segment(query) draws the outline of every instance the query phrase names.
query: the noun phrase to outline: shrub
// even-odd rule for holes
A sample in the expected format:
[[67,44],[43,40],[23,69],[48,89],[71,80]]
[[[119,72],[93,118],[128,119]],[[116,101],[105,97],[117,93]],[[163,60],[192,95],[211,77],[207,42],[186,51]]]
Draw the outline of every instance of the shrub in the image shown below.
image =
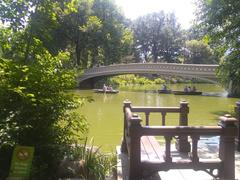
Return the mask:
[[108,175],[108,177],[112,174],[112,170],[116,167],[116,155],[109,154],[105,154],[100,152],[100,148],[94,147],[91,142],[90,144],[92,145],[87,145],[87,139],[86,139],[84,144],[82,145],[77,145],[71,146],[70,150],[67,154],[66,158],[65,159],[62,163],[60,167],[59,172],[60,178],[70,178],[68,177],[76,178],[91,179],[95,179],[104,180]]
[[0,169],[5,172],[4,176],[7,176],[10,160],[11,151],[16,144],[35,147],[32,175],[31,179],[56,179],[54,174],[60,161],[63,157],[65,150],[64,145],[76,142],[82,137],[81,133],[85,133],[87,129],[87,124],[83,116],[78,117],[71,111],[81,105],[82,100],[66,91],[75,87],[75,77],[74,72],[64,68],[63,64],[69,59],[69,55],[61,52],[55,57],[51,56],[47,51],[41,48],[40,54],[35,54],[28,63],[16,60],[0,58],[0,105],[1,109],[0,114],[0,150],[1,154],[0,163]]

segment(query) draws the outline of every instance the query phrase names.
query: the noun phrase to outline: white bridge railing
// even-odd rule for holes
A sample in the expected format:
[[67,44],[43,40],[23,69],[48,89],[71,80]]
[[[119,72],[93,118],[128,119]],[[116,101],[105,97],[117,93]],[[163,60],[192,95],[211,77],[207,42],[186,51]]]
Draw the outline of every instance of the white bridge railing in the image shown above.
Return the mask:
[[166,63],[133,63],[129,64],[120,64],[105,66],[96,67],[86,70],[79,79],[79,83],[87,79],[96,77],[109,75],[126,74],[134,73],[135,74],[146,74],[146,73],[150,74],[171,75],[196,78],[204,79],[215,82],[214,81],[213,79],[217,80],[216,79],[216,69],[219,65],[195,64],[186,64]]

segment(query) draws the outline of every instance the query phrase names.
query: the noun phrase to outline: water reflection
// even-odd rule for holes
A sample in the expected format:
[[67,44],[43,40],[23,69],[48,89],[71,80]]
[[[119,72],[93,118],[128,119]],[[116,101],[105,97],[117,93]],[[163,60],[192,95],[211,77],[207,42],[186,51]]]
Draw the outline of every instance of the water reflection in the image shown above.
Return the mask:
[[[185,100],[189,102],[190,111],[189,114],[189,125],[216,125],[218,121],[218,116],[227,111],[231,111],[235,103],[239,99],[233,98],[226,98],[226,92],[219,86],[212,84],[195,84],[196,88],[205,93],[204,96],[188,96],[184,95],[162,94],[155,93],[159,86],[147,88],[142,87],[141,91],[134,91],[123,89],[117,94],[103,94],[95,93],[91,90],[85,90],[75,91],[82,96],[92,96],[95,102],[89,103],[79,110],[83,114],[86,116],[91,126],[89,136],[94,138],[95,145],[102,145],[104,150],[114,149],[117,144],[120,144],[122,136],[123,122],[123,114],[122,109],[124,100],[129,99],[134,106],[179,106],[179,101]],[[171,125],[175,125],[179,118],[178,114],[166,115],[167,124]],[[160,115],[156,113],[150,115],[150,121],[156,124],[159,123]],[[170,86],[171,89],[180,90],[186,85],[184,84],[175,84]],[[145,91],[146,90],[152,90],[150,91]]]

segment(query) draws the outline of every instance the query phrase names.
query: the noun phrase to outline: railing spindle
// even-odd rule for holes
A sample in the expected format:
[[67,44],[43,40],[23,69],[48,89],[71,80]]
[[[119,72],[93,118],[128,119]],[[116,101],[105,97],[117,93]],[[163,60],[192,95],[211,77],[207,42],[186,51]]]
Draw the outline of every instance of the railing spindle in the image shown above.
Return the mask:
[[162,112],[161,115],[162,113],[162,126],[165,126],[166,122],[165,124],[166,112]]
[[200,138],[200,136],[198,135],[194,135],[190,137],[192,138],[192,151],[191,158],[194,163],[195,163],[199,162],[198,151],[198,142]]
[[149,117],[150,113],[149,112],[145,112],[146,120],[146,126],[149,126]]
[[165,140],[165,157],[164,158],[166,162],[172,162],[171,151],[171,143],[172,137],[170,136],[164,136]]

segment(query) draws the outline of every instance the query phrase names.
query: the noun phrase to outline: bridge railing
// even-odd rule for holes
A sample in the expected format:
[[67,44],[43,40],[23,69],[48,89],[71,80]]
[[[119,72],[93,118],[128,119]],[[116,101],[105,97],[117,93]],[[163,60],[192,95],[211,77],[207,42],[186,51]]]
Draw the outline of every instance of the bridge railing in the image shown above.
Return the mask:
[[113,70],[130,69],[158,69],[173,70],[190,71],[211,72],[215,73],[217,65],[198,64],[186,64],[168,63],[131,63],[129,64],[121,64],[105,66],[96,67],[86,70],[85,73],[93,73],[107,71]]
[[80,79],[84,80],[92,77],[106,75],[120,74],[133,73],[153,73],[169,74],[169,72],[174,72],[175,75],[179,75],[183,74],[186,76],[195,76],[210,77],[215,78],[215,72],[218,65],[187,64],[167,63],[133,63],[129,64],[120,64],[105,66],[96,67],[86,70]]

